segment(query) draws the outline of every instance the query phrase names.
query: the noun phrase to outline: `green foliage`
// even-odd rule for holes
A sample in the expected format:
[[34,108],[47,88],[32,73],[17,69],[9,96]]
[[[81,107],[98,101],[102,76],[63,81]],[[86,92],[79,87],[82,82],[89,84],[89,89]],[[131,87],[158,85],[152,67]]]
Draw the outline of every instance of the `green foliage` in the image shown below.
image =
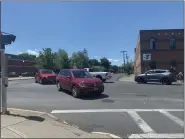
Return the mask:
[[89,66],[88,60],[89,62],[88,54],[86,49],[85,49],[82,51],[74,52],[72,55],[71,59],[72,67],[75,68],[88,68]]
[[109,69],[111,65],[111,62],[106,58],[104,57],[100,59],[101,66],[102,66],[106,69],[104,70],[109,70]]
[[96,59],[89,59],[89,61],[88,62],[90,67],[96,66],[100,66],[100,62]]
[[68,55],[68,54],[65,50],[61,49],[59,49],[57,53],[56,51],[56,55],[55,53],[56,57],[54,62],[56,66],[56,68],[61,69],[65,68],[64,69],[70,68],[70,61]]
[[114,73],[118,73],[119,71],[119,67],[116,65],[112,65],[110,69],[110,71]]
[[39,52],[38,63],[40,67],[45,68],[49,68],[47,69],[52,68],[56,68],[55,63],[54,61],[56,57],[56,53],[53,53],[51,49],[52,48],[43,48],[45,49],[41,49],[43,50]]
[[124,72],[128,74],[132,74],[134,70],[133,66],[133,62],[131,61],[127,63],[126,63],[123,69],[124,69]]

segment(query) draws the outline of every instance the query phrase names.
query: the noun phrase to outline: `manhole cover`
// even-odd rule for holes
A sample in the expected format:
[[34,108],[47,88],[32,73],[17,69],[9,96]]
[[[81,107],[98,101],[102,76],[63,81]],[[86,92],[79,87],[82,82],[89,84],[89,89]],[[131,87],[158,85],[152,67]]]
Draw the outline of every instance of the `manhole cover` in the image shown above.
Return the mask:
[[103,99],[102,102],[107,103],[114,103],[114,100],[108,99]]

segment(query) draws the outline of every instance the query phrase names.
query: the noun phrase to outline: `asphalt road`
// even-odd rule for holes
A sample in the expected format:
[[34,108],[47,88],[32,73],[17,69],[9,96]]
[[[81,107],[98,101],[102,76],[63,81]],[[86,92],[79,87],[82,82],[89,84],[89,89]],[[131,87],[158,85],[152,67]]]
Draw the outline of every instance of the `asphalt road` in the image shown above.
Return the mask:
[[27,109],[47,112],[59,117],[61,121],[65,121],[82,129],[89,132],[108,132],[121,137],[126,137],[135,138],[142,135],[147,138],[152,137],[172,137],[177,138],[183,136],[184,128],[183,130],[184,125],[183,121],[184,117],[184,104],[183,97],[184,99],[183,86],[179,84],[168,85],[152,84],[137,84],[133,82],[124,82],[116,81],[119,75],[114,75],[112,79],[109,82],[105,83],[105,93],[99,97],[90,96],[79,99],[75,99],[69,94],[65,92],[58,92],[55,85],[42,85],[34,83],[34,80],[11,81],[7,90],[8,100],[8,107]]

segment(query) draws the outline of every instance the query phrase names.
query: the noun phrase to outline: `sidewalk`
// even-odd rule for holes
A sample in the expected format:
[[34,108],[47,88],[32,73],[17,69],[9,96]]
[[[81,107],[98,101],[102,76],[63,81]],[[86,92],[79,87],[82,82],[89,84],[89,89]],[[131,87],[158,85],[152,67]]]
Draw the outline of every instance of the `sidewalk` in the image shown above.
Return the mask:
[[35,79],[33,78],[35,77],[10,77],[12,78],[8,78],[8,81],[21,80]]
[[41,112],[38,112],[26,110],[13,109],[9,109],[7,110],[11,113],[6,115],[1,115],[1,138],[119,138],[117,137],[112,135],[106,134],[88,133],[79,129],[76,127],[71,126],[58,121],[58,119],[49,114]]
[[119,81],[123,81],[134,82],[134,79],[135,75],[133,74],[129,75],[125,75],[119,79]]

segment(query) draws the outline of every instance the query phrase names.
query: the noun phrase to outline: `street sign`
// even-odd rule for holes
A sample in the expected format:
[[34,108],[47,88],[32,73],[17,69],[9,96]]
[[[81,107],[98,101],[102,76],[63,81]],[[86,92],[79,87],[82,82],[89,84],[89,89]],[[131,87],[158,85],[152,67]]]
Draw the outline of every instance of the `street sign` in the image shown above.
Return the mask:
[[150,61],[151,59],[151,54],[147,53],[149,54],[143,54],[143,61]]

